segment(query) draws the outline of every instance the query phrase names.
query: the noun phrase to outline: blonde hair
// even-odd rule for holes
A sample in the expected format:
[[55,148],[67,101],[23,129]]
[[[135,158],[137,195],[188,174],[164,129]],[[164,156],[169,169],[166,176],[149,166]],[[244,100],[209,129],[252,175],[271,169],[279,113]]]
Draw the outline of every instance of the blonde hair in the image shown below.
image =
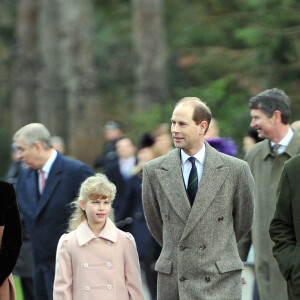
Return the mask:
[[108,198],[112,201],[115,197],[116,191],[116,186],[108,180],[108,178],[104,174],[98,173],[94,176],[88,177],[81,185],[78,198],[70,204],[75,208],[70,218],[69,223],[68,232],[75,230],[80,224],[80,223],[86,219],[86,215],[85,211],[81,209],[79,203],[80,199],[86,203],[89,200],[95,199],[101,197]]

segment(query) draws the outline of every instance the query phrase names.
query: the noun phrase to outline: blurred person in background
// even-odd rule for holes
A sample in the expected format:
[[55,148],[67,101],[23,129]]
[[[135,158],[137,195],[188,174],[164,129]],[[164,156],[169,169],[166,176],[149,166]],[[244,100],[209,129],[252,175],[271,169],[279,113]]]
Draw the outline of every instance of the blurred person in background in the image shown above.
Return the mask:
[[142,182],[142,173],[144,164],[158,156],[154,147],[155,145],[155,140],[151,133],[145,133],[141,139],[137,155],[138,159],[138,164],[133,169],[131,173],[131,177],[128,182],[128,188],[124,199],[121,219],[131,219],[130,231],[135,239],[136,243],[142,270],[144,271],[149,292],[152,300],[156,300],[157,286],[157,272],[153,269],[160,252],[160,247],[151,234],[147,226],[142,205],[142,192],[141,188]]
[[173,144],[172,139],[170,133],[170,125],[166,123],[163,123],[158,126],[154,132],[155,141],[153,147],[158,156],[160,156],[168,154],[173,148]]
[[102,153],[95,161],[94,164],[94,168],[97,169],[102,168],[105,166],[106,162],[114,159],[117,158],[116,147],[116,142],[121,138],[123,134],[123,130],[121,124],[115,121],[108,121],[104,126],[103,131],[104,129],[104,137],[105,143],[104,141]]
[[249,149],[257,143],[261,141],[263,141],[263,139],[259,137],[256,129],[252,128],[251,128],[244,137],[243,140],[243,148],[244,156],[248,150]]
[[60,153],[64,155],[66,150],[65,143],[63,139],[59,136],[52,136],[50,141],[53,148],[60,152]]
[[237,147],[234,141],[230,138],[229,137],[223,138],[220,137],[220,130],[217,119],[212,118],[209,128],[206,134],[205,135],[205,140],[214,148],[220,152],[224,153],[228,155],[235,156],[237,155],[238,151]]
[[130,225],[123,222],[119,223],[121,221],[123,221],[122,215],[124,215],[123,209],[124,207],[124,198],[128,184],[128,182],[131,176],[131,172],[137,162],[137,159],[135,155],[136,151],[136,148],[132,140],[128,137],[124,136],[117,141],[115,146],[116,148],[116,153],[117,157],[111,160],[106,161],[104,168],[104,172],[111,182],[115,184],[117,188],[116,196],[113,203],[114,213],[114,220],[119,228],[125,231],[130,231]]
[[[300,135],[292,130],[289,125],[290,111],[290,100],[283,90],[273,88],[262,92],[250,99],[249,103],[251,118],[250,126],[256,129],[259,137],[266,140],[256,144],[247,151],[245,158],[249,165],[255,181],[255,209],[254,220],[252,228],[252,241],[254,248],[254,253],[255,269],[259,292],[260,300],[287,300],[288,298],[285,280],[280,272],[278,265],[272,253],[273,242],[271,240],[268,232],[270,223],[274,215],[276,203],[276,192],[280,176],[284,163],[293,156],[300,152]],[[246,261],[251,244],[242,240],[239,246],[242,260]]]
[[[33,276],[33,259],[31,243],[29,238],[29,234],[24,220],[21,213],[22,235],[22,244],[19,256],[15,267],[12,274],[19,276],[21,282],[24,300],[35,300],[34,294],[33,281],[32,274]],[[11,159],[12,161],[9,169],[5,177],[5,181],[10,182],[16,189],[16,185],[18,178],[19,174],[24,167],[26,167],[21,160],[18,159],[18,155],[16,145],[15,143],[12,143],[11,154]]]
[[34,272],[33,277],[36,299],[41,300],[53,300],[53,285],[55,269],[55,263],[56,249],[59,238],[67,230],[67,223],[71,213],[71,209],[69,205],[77,196],[80,185],[85,179],[93,174],[93,170],[84,163],[65,157],[51,146],[51,136],[48,130],[43,124],[37,123],[31,123],[18,130],[13,136],[13,140],[16,144],[18,151],[18,158],[29,167],[23,169],[20,173],[16,187],[17,197],[22,215],[25,221],[29,234],[32,245],[34,261]]
[[0,300],[16,300],[13,276],[11,274],[16,263],[20,250],[22,242],[22,233],[21,222],[17,203],[15,191],[12,185],[6,182],[1,181],[0,184]]

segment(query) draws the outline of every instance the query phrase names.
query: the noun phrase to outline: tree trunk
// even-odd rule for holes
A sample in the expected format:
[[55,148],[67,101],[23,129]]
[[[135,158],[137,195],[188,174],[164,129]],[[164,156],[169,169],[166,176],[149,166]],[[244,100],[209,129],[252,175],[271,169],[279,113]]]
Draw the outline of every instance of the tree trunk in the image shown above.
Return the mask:
[[16,49],[12,74],[12,100],[11,104],[12,114],[12,131],[14,132],[26,124],[37,121],[36,102],[36,76],[37,68],[36,33],[36,18],[37,14],[36,5],[36,0],[20,0],[18,4],[16,32]]
[[93,6],[91,0],[56,0],[59,10],[60,15],[59,19],[60,37],[60,51],[61,63],[60,61],[61,74],[64,84],[68,118],[66,120],[67,124],[68,148],[71,155],[87,163],[92,164],[99,151],[99,148],[101,143],[99,133],[101,126],[101,113],[98,84],[95,70],[92,19],[93,21]]
[[135,93],[136,107],[141,110],[149,110],[153,104],[162,104],[168,98],[167,71],[166,40],[165,29],[163,19],[163,0],[132,0],[133,8],[133,28],[134,46],[136,55],[135,72],[136,78]]
[[64,137],[65,133],[65,125],[64,96],[63,87],[60,74],[60,67],[61,59],[59,53],[59,34],[58,23],[59,13],[55,1],[43,0],[39,0],[38,34],[39,67],[38,86],[37,96],[38,96],[37,106],[38,120],[42,123],[49,129],[52,135],[58,135]]

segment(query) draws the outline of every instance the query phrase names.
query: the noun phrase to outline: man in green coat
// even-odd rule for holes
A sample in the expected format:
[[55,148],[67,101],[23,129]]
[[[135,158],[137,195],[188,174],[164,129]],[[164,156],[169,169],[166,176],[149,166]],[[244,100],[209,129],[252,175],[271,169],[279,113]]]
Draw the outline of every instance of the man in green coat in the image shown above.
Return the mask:
[[[245,160],[248,162],[255,181],[255,215],[252,230],[252,241],[254,248],[255,264],[255,268],[259,292],[261,300],[288,300],[286,284],[279,270],[278,265],[272,254],[273,243],[270,238],[268,232],[270,223],[274,215],[276,203],[276,192],[280,176],[284,163],[293,156],[300,153],[300,135],[292,131],[289,125],[290,109],[290,101],[288,96],[281,90],[275,88],[263,92],[250,99],[249,105],[251,110],[251,127],[256,128],[260,138],[265,138],[265,140],[255,145],[246,153]],[[239,248],[242,260],[246,260],[250,244],[245,243],[245,239],[240,242]]]
[[300,239],[300,171],[300,155],[297,155],[285,163],[278,188],[277,199],[277,204],[275,214],[270,227],[270,235],[275,244],[273,248],[273,253],[278,263],[281,272],[287,283],[289,300],[296,300],[300,299],[300,247],[299,243]]

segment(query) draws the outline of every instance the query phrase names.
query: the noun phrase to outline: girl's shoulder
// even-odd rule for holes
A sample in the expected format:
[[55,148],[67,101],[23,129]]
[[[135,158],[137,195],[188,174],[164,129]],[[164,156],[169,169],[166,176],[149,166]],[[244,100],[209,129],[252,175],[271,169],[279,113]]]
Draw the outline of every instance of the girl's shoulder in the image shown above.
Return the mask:
[[73,241],[76,237],[75,235],[75,231],[75,230],[68,233],[63,234],[60,238],[58,244],[58,248],[60,248],[63,244],[67,244],[69,241]]
[[118,234],[118,238],[120,238],[123,242],[127,242],[129,241],[136,246],[135,240],[132,234],[128,232],[123,231],[119,229],[117,229]]

